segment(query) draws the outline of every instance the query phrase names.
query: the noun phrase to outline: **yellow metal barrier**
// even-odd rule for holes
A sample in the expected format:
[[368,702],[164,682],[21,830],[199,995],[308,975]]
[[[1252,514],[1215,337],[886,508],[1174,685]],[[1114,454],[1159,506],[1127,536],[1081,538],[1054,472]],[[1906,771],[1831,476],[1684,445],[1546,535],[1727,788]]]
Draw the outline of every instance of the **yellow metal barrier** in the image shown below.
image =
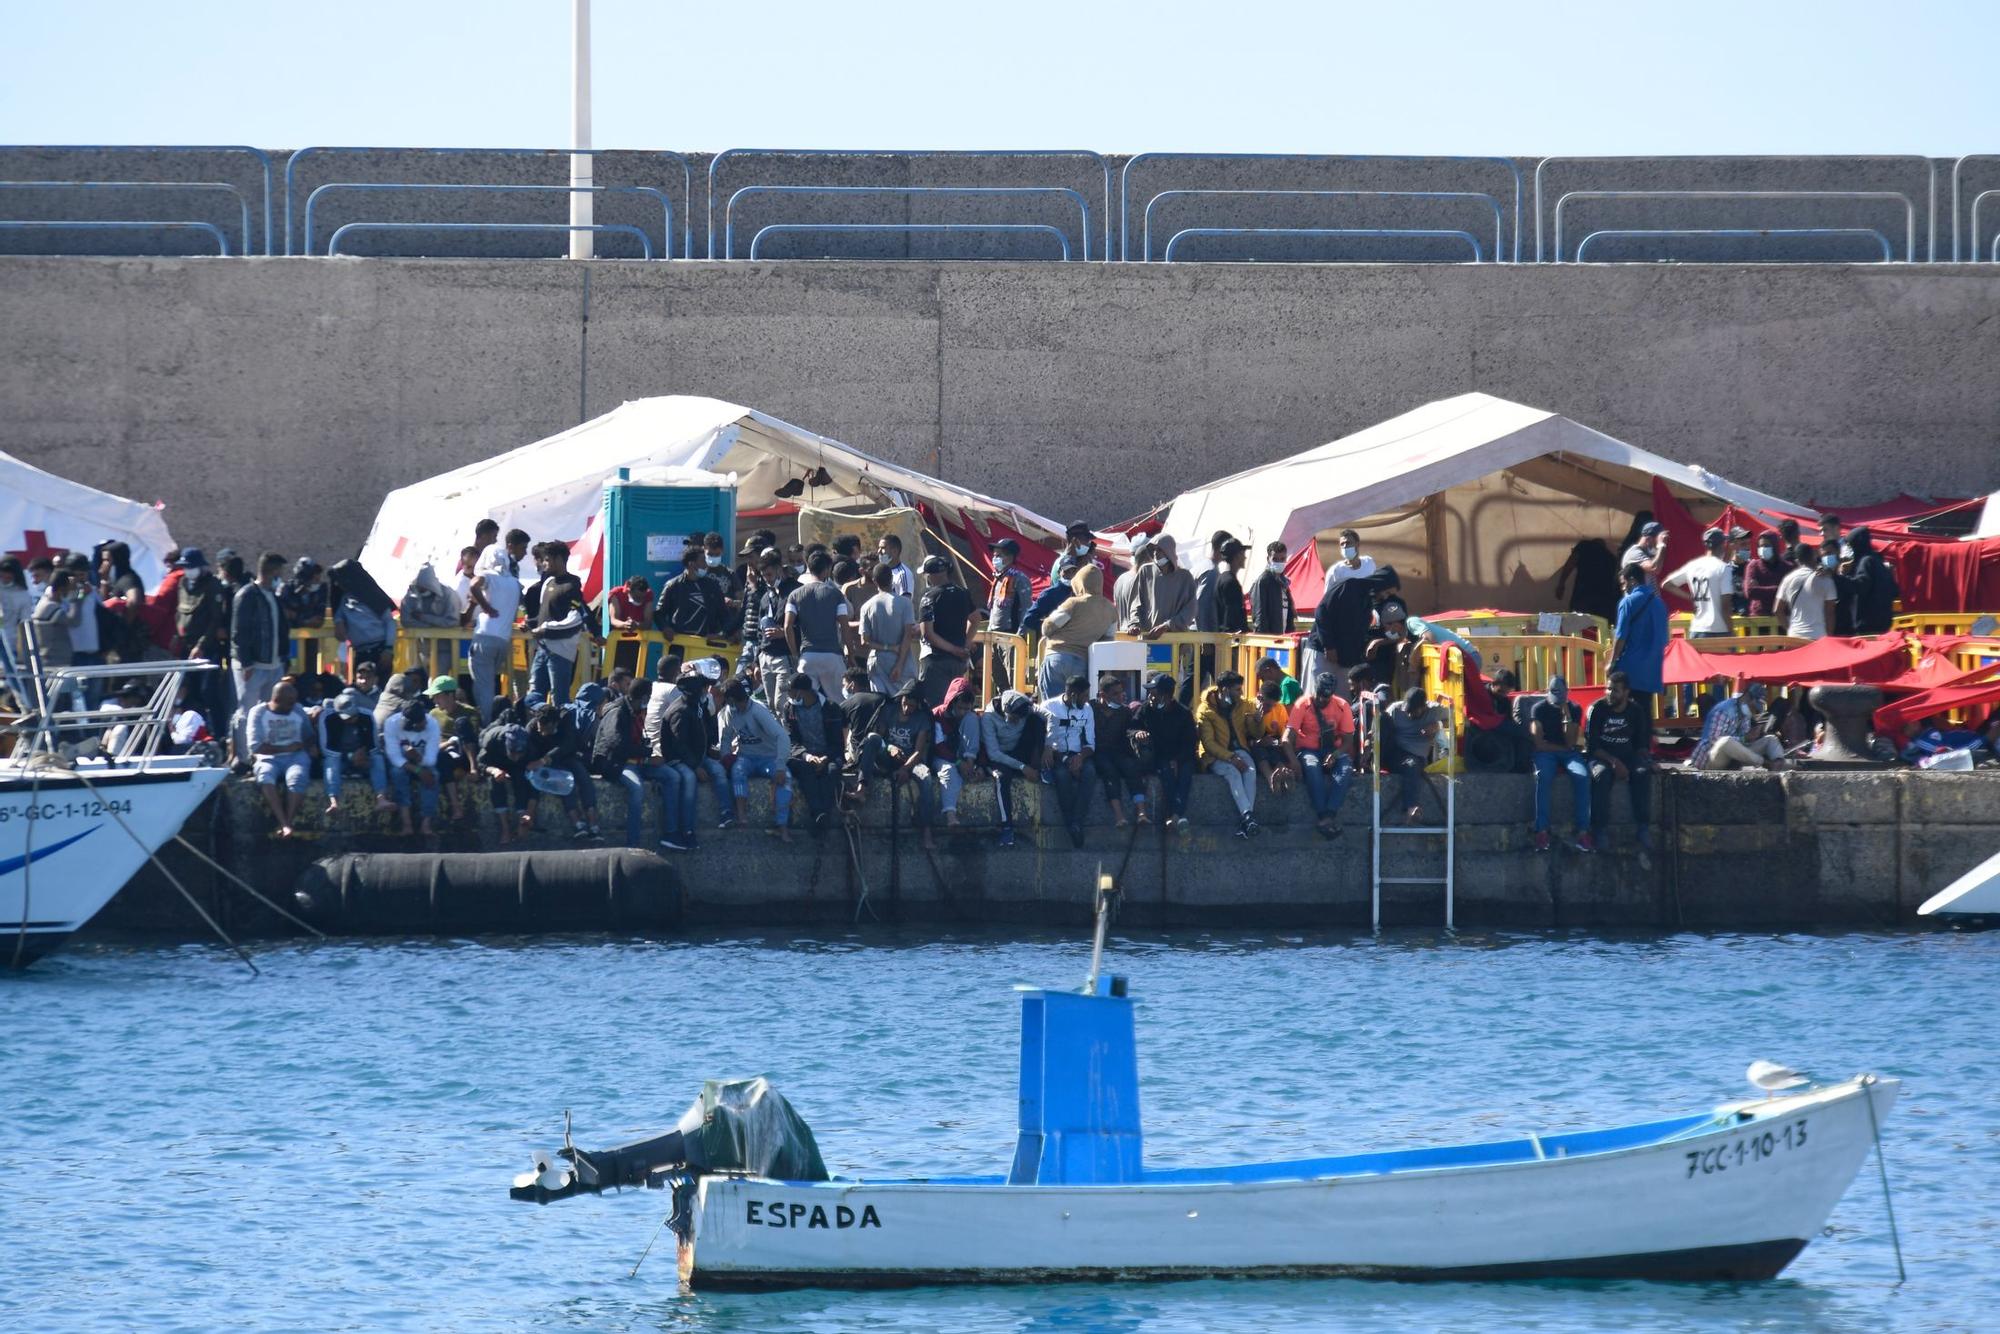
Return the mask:
[[617,631],[605,637],[601,645],[594,642],[586,651],[590,654],[590,674],[585,673],[582,654],[579,659],[578,681],[599,679],[618,667],[623,667],[642,678],[652,676],[663,656],[678,655],[685,663],[708,657],[721,658],[726,675],[735,673],[744,646],[726,641],[687,635],[668,635],[648,629],[639,632]]
[[1231,665],[1247,682],[1255,683],[1257,663],[1266,658],[1276,659],[1284,671],[1309,690],[1311,684],[1303,680],[1303,634],[1277,635],[1246,634],[1234,637],[1232,644]]
[[[1425,616],[1423,620],[1450,628],[1476,642],[1490,636],[1528,636],[1540,634],[1540,614],[1510,614],[1477,610],[1463,615],[1446,617]],[[1564,634],[1609,642],[1612,636],[1612,625],[1602,618],[1581,613],[1563,612]]]
[[[1730,635],[1736,637],[1759,637],[1784,634],[1786,623],[1776,616],[1741,616],[1731,618]],[[1670,633],[1675,637],[1687,637],[1692,619],[1690,613],[1675,613],[1670,616]]]
[[[400,631],[394,648],[393,669],[398,672],[418,672],[427,679],[440,675],[456,675],[469,669],[469,647],[475,636],[471,630],[459,628],[413,628]],[[513,669],[510,654],[509,671],[503,674],[506,689],[511,690],[514,672],[518,670],[525,682],[525,668]]]
[[1012,689],[1032,694],[1039,643],[1036,636],[974,628],[972,634],[979,679],[979,701],[982,708],[990,702],[996,690]]
[[346,679],[349,674],[343,644],[329,626],[293,629],[290,633],[291,649],[288,661],[292,670],[302,674],[333,672]]
[[1914,635],[1977,635],[1992,636],[1999,628],[2000,612],[1941,612],[1898,615],[1892,619],[1892,629]]

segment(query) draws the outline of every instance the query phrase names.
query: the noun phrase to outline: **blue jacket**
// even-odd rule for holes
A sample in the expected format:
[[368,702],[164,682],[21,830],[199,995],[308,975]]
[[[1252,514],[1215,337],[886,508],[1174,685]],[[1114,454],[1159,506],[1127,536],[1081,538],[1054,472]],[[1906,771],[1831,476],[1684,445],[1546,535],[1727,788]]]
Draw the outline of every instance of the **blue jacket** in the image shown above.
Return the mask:
[[1624,651],[1612,664],[1613,669],[1626,672],[1631,690],[1657,694],[1663,687],[1663,663],[1669,637],[1668,612],[1656,589],[1651,584],[1643,584],[1620,599],[1614,637],[1624,641]]

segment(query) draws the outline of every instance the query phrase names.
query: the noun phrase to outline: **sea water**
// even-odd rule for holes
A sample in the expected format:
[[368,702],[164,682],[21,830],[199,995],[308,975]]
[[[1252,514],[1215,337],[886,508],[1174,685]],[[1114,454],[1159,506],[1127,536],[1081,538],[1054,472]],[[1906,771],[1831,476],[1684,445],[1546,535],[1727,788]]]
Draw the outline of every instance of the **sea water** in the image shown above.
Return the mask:
[[580,1146],[606,1146],[669,1128],[707,1077],[768,1074],[813,1126],[836,1174],[1003,1171],[1012,1150],[1017,1004],[1012,985],[1077,986],[1087,967],[1082,931],[1075,938],[770,933],[666,942],[589,939],[320,944],[255,949],[261,978],[217,950],[77,947],[0,984],[0,1313],[13,1329],[394,1329],[1131,1331],[1512,1329],[1977,1329],[2000,1317],[2000,1122],[1994,1053],[2000,934],[1672,936],[1171,934],[1117,939],[1110,954],[1136,996],[1148,1158],[1157,1164],[1300,1156],[1604,1126],[1697,1110],[1746,1094],[1744,1066],[1766,1056],[1831,1079],[1870,1069],[1906,1081],[1883,1139],[1909,1281],[1899,1287],[1880,1183],[1869,1161],[1820,1235],[1779,1280],[1762,1284],[1229,1282],[717,1296],[679,1292],[664,1193],[633,1191],[537,1207],[508,1200],[510,1178],[559,1141],[567,1108]]

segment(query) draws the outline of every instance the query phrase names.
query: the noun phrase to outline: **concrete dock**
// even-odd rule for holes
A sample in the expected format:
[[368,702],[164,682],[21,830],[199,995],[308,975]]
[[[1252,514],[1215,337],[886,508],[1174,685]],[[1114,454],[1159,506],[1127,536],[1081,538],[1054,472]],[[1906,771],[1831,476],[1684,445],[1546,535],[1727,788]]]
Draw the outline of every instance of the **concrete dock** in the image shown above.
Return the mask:
[[[1351,793],[1340,840],[1317,838],[1298,794],[1260,799],[1264,836],[1246,843],[1232,837],[1233,813],[1218,781],[1196,782],[1188,836],[1114,830],[1100,800],[1080,851],[1053,821],[1053,792],[1029,790],[1017,847],[995,845],[990,784],[968,788],[960,805],[965,828],[938,831],[936,852],[927,855],[904,807],[893,840],[886,794],[878,790],[858,815],[852,844],[839,828],[816,840],[797,830],[787,845],[770,834],[769,786],[754,783],[750,827],[716,832],[712,793],[701,795],[701,846],[695,853],[618,857],[621,896],[644,910],[606,919],[602,906],[605,853],[576,852],[554,802],[545,803],[551,831],[522,844],[538,863],[518,879],[543,885],[570,858],[589,885],[569,906],[537,890],[535,912],[523,916],[510,889],[482,906],[446,899],[400,908],[393,931],[461,933],[615,929],[647,934],[739,925],[832,925],[872,920],[917,925],[1073,925],[1086,919],[1097,868],[1121,873],[1129,925],[1367,927],[1372,887],[1366,785]],[[1915,906],[2000,847],[2000,773],[1862,773],[1720,774],[1665,772],[1656,784],[1655,856],[1642,866],[1619,790],[1608,852],[1531,851],[1532,779],[1470,775],[1458,787],[1456,918],[1461,927],[1790,931],[1818,927],[1889,927],[1913,924]],[[478,805],[471,826],[429,839],[399,837],[356,784],[331,826],[308,817],[300,838],[274,840],[255,788],[232,782],[189,828],[188,836],[266,892],[290,905],[295,889],[327,886],[345,858],[478,853],[498,860],[491,877],[513,886],[520,856],[495,848],[493,816]],[[147,870],[94,923],[93,933],[197,941],[207,932],[155,870]],[[168,863],[233,934],[287,935],[292,929],[184,853]],[[1406,926],[1442,925],[1442,890],[1428,886],[1385,886],[1385,923]],[[1384,839],[1385,876],[1440,875],[1442,838]],[[1556,830],[1567,829],[1567,795],[1557,791]],[[1038,825],[1038,801],[1047,801],[1052,827]],[[606,832],[622,832],[622,803]],[[649,799],[646,847],[656,838]]]

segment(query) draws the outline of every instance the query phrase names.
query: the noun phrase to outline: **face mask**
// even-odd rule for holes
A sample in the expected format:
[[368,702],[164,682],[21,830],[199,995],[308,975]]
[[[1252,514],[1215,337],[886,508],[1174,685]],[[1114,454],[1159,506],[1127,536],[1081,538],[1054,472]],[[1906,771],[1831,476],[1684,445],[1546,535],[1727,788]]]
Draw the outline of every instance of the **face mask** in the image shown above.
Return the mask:
[[1777,549],[1775,546],[1766,545],[1758,547],[1759,557],[1764,560],[1769,561],[1774,560],[1777,554]]
[[1821,564],[1823,568],[1830,569],[1836,568],[1839,562],[1839,556],[1829,553],[1821,557]]
[[791,567],[796,575],[803,576],[806,572],[806,566],[803,564],[795,564]]
[[707,563],[711,568],[720,567],[726,564],[726,556],[719,554],[711,553],[706,556]]
[[1170,571],[1173,566],[1172,558],[1164,555],[1156,558],[1155,564],[1158,569],[1163,572]]
[[1344,545],[1340,548],[1343,559],[1350,560],[1354,560],[1358,555],[1358,547],[1353,545]]
[[1078,556],[1085,556],[1089,554],[1091,548],[1089,543],[1081,542],[1072,544],[1071,549],[1072,553]]
[[1237,701],[1237,697],[1232,692],[1225,692],[1218,695],[1219,702],[1226,707],[1233,707]]
[[996,574],[1005,572],[1009,565],[1009,560],[1004,556],[996,556],[992,562],[992,566]]

